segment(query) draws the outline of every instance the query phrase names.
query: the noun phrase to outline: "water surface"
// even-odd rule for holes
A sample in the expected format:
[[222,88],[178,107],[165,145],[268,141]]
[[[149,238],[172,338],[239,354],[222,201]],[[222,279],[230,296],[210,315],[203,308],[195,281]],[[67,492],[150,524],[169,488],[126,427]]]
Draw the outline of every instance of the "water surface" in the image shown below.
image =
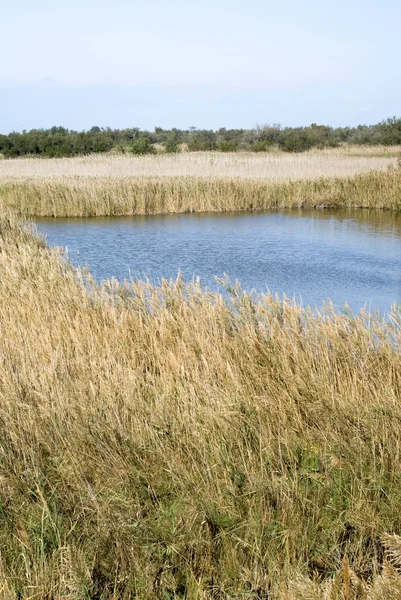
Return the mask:
[[153,282],[176,277],[179,269],[187,282],[200,275],[203,284],[213,289],[217,287],[214,276],[222,276],[225,272],[234,282],[237,278],[245,289],[263,292],[270,290],[313,306],[320,306],[329,297],[340,309],[347,302],[355,312],[365,305],[386,312],[393,303],[401,303],[401,216],[388,212],[378,211],[313,210],[247,213],[208,213],[196,214],[71,219],[37,219],[38,230],[45,234],[50,245],[68,247],[70,259],[76,264],[87,265],[97,280],[149,277]]

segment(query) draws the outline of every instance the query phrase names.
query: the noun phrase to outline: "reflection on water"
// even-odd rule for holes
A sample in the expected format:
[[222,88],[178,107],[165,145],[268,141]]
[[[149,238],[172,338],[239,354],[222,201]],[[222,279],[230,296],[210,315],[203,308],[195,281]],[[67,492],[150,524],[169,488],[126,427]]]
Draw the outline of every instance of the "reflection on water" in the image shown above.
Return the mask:
[[336,305],[342,307],[346,301],[354,311],[366,304],[383,312],[390,309],[392,302],[401,303],[401,217],[391,212],[360,210],[291,210],[291,211],[247,213],[213,213],[124,217],[120,218],[42,219],[37,221],[38,230],[46,235],[49,244],[68,248],[71,260],[76,264],[88,264],[91,272],[98,280],[115,277],[121,280],[126,277],[142,278],[147,277],[156,282],[163,278],[175,278],[180,268],[184,280],[191,280],[199,275],[204,285],[216,289],[215,277],[227,273],[232,281],[239,280],[244,288],[261,292],[268,290],[300,300],[305,304],[320,306],[325,299],[331,298]]

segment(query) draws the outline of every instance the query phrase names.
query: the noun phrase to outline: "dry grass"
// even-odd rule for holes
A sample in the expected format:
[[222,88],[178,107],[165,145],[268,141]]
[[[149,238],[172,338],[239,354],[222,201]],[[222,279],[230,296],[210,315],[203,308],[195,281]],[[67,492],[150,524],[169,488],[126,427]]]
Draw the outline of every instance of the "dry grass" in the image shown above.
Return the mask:
[[[397,169],[396,149],[375,147],[376,156],[371,154],[371,149],[350,148],[327,151],[314,151],[300,155],[292,155],[281,153],[260,154],[250,153],[200,153],[135,157],[105,155],[65,159],[37,159],[9,160],[0,162],[0,207],[4,210],[10,208],[26,216],[103,216],[174,212],[213,211],[326,206],[341,207],[389,208],[400,210],[400,169]],[[353,156],[356,150],[364,155]]]
[[[1,210],[11,209],[25,216],[51,216],[55,217],[127,215],[211,211],[255,210],[275,208],[325,207],[373,208],[401,210],[401,169],[391,167],[387,170],[375,170],[350,176],[275,180],[241,177],[166,177],[124,176],[108,177],[92,176],[34,177],[12,180],[0,179],[0,206]],[[38,162],[52,170],[53,160]],[[158,158],[150,157],[148,165],[156,167]]]
[[[242,291],[229,288],[232,303],[177,280],[156,288],[145,282],[107,283],[99,288],[87,273],[77,271],[9,216],[0,220],[0,599],[128,600],[132,598],[324,600],[401,600],[401,488],[400,471],[401,313],[396,307],[386,322],[369,314],[353,317],[326,312],[316,316],[293,304],[267,296],[257,304]],[[76,216],[320,206],[368,207],[401,210],[401,173],[389,148],[372,150],[346,148],[298,156],[209,154],[136,158],[94,157],[77,159],[1,161],[0,166],[0,207],[25,215]]]
[[99,600],[142,598],[220,599],[236,598],[377,600],[401,598],[400,555],[401,506],[400,437],[401,409],[401,313],[395,309],[387,322],[367,314],[354,318],[329,312],[316,317],[295,305],[268,297],[256,304],[240,290],[231,289],[232,303],[177,280],[157,288],[145,283],[95,285],[88,275],[78,272],[10,218],[0,218],[0,469],[0,599]]
[[216,179],[234,178],[269,181],[315,180],[324,177],[345,177],[374,170],[383,170],[396,165],[396,157],[401,151],[398,147],[392,149],[381,147],[364,149],[351,147],[331,150],[313,151],[301,154],[275,153],[230,153],[208,152],[150,155],[145,156],[113,155],[93,155],[80,157],[55,159],[31,158],[8,160],[0,162],[0,182],[31,179],[36,180],[50,179],[62,182],[71,178],[97,179],[144,178],[218,178]]

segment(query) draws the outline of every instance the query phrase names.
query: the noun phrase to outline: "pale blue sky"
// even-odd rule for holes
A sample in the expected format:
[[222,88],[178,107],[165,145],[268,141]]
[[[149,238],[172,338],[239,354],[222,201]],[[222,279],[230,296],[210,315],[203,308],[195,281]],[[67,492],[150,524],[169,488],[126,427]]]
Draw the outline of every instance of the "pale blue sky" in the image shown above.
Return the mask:
[[279,122],[283,125],[306,125],[315,122],[336,126],[375,122],[390,116],[401,116],[401,0],[275,0],[57,0],[22,0],[12,3],[0,0],[1,30],[0,75],[0,132],[60,125],[78,129],[100,126],[153,128],[157,126],[186,128],[192,126],[212,128],[227,127],[250,127],[260,124]]

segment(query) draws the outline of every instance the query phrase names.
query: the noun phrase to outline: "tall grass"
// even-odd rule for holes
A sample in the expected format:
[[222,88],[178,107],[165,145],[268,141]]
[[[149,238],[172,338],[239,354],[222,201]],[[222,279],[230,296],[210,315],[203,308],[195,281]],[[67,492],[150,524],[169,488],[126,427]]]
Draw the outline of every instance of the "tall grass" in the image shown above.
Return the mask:
[[55,217],[100,216],[217,211],[254,210],[278,208],[301,208],[326,207],[371,208],[401,210],[401,170],[393,169],[387,172],[374,171],[345,178],[325,178],[314,180],[271,182],[243,179],[175,178],[100,178],[51,180],[0,183],[0,206],[2,210],[11,209],[25,216],[48,216]]
[[25,178],[48,179],[75,177],[83,178],[166,177],[196,177],[261,179],[271,181],[310,179],[325,177],[342,177],[373,170],[385,169],[396,164],[396,160],[401,152],[401,147],[378,147],[356,148],[352,146],[328,150],[314,150],[300,154],[292,154],[279,152],[259,153],[244,152],[236,153],[203,152],[138,156],[118,154],[104,154],[57,159],[29,158],[3,161],[0,166],[0,180]]
[[154,287],[145,282],[109,282],[101,287],[9,217],[0,217],[0,551],[0,598],[80,599],[177,598],[370,599],[401,598],[400,556],[401,500],[400,444],[401,403],[401,313],[395,308],[387,321],[365,313],[358,316],[335,314],[329,306],[318,316],[290,302],[267,296],[257,303],[238,287],[228,288],[232,303],[225,302],[221,295],[183,284],[180,279]]
[[123,215],[173,212],[250,210],[320,206],[335,207],[354,207],[400,209],[401,172],[394,157],[364,155],[357,157],[332,151],[315,152],[300,156],[267,154],[236,154],[200,153],[195,155],[159,156],[130,158],[123,156],[97,156],[69,159],[32,159],[4,161],[0,164],[0,207],[4,210],[10,208],[25,216],[94,216]]

